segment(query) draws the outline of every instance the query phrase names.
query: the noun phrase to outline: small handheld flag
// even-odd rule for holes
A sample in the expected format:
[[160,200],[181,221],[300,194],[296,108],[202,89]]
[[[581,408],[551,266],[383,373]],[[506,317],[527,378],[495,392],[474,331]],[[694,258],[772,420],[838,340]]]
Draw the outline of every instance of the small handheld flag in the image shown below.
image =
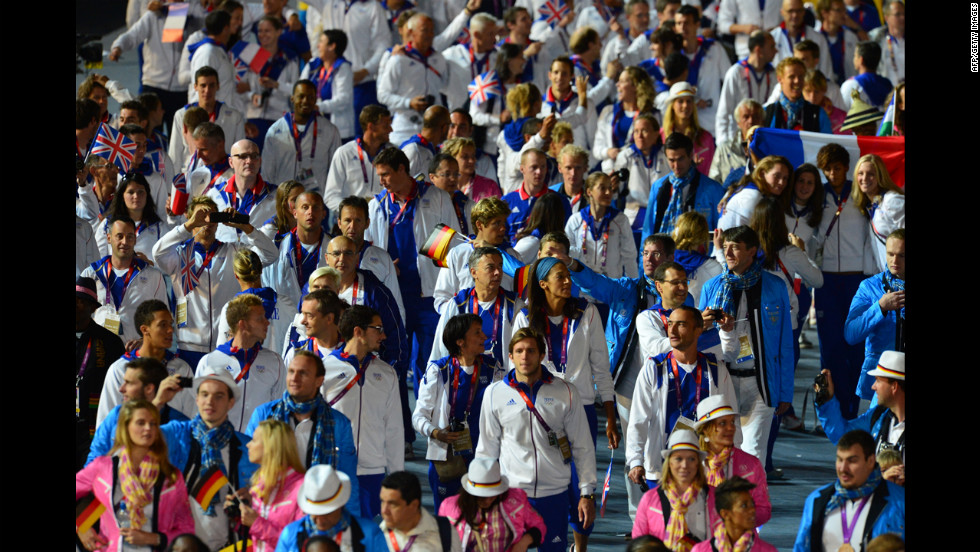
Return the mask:
[[611,478],[613,463],[614,450],[612,450],[610,456],[610,461],[607,470],[603,487],[600,506],[600,517],[604,517],[604,513],[607,496],[611,487]]
[[516,294],[526,301],[527,299],[527,294],[530,272],[530,265],[524,265],[516,270],[514,274],[514,290]]
[[169,5],[167,16],[164,25],[161,42],[166,43],[181,43],[184,39],[184,28],[186,23],[188,10],[188,3],[174,3]]
[[76,502],[76,533],[83,533],[89,530],[100,517],[106,508],[94,495],[90,494]]
[[219,552],[250,552],[254,551],[252,539],[247,539],[244,541],[240,541],[236,543],[221,549]]
[[191,496],[201,505],[202,509],[207,510],[215,496],[220,490],[222,486],[226,485],[229,481],[223,472],[217,466],[213,466],[208,471],[201,475],[191,491]]
[[259,73],[271,56],[269,52],[258,45],[258,44],[240,40],[232,47],[231,52],[233,60],[239,61],[255,73]]
[[895,104],[895,96],[898,94],[892,94],[892,98],[887,108],[876,134],[878,136],[891,136],[896,135],[895,128],[894,130],[896,113]]
[[477,106],[486,101],[493,96],[500,96],[502,93],[502,86],[494,70],[477,76],[468,86],[470,100]]
[[446,259],[451,244],[454,237],[466,242],[467,240],[458,234],[458,232],[443,223],[438,223],[433,231],[419,250],[419,253],[433,260],[434,265],[442,268],[447,267]]
[[181,215],[185,213],[189,197],[186,181],[185,173],[177,173],[173,179],[171,193],[170,211],[175,215]]
[[92,148],[90,154],[101,157],[114,164],[124,173],[128,172],[134,161],[137,144],[126,136],[111,127],[107,123],[102,123],[99,130]]
[[541,15],[537,20],[544,21],[552,28],[568,13],[569,9],[568,5],[562,0],[546,0],[538,10]]

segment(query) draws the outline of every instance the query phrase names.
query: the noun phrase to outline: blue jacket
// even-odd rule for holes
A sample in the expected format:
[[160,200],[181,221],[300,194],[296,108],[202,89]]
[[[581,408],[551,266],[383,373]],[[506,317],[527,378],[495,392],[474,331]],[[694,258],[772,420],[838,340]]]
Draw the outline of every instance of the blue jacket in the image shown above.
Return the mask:
[[[698,187],[695,194],[693,210],[700,213],[706,218],[710,230],[716,228],[720,215],[717,207],[724,194],[724,190],[719,183],[694,169],[699,177]],[[669,186],[669,174],[653,182],[648,201],[648,206],[644,217],[641,243],[649,236],[660,231],[654,228],[658,207],[657,199],[662,186]],[[693,185],[690,182],[687,186]]]
[[[866,506],[869,510],[862,540],[863,545],[861,549],[866,550],[868,542],[875,537],[892,531],[905,540],[905,489],[888,481],[883,480],[874,491],[872,498]],[[822,543],[822,536],[825,519],[825,508],[834,493],[834,484],[830,483],[812,492],[807,498],[801,520],[799,531],[793,548],[794,552],[825,552]]]
[[[86,466],[99,456],[107,455],[114,444],[119,413],[122,405],[117,405],[107,414],[101,425],[97,428],[91,444],[90,451],[85,463]],[[161,425],[174,421],[187,421],[188,417],[176,409],[172,408],[168,405],[164,405],[160,410],[161,420]]]
[[[877,405],[877,401],[874,401],[868,410],[859,416],[850,420],[844,419],[841,413],[840,404],[836,395],[821,405],[815,403],[815,410],[828,439],[836,445],[842,436],[850,431],[859,429],[868,432],[878,441],[882,428],[884,419],[890,420],[892,416],[887,416],[887,407]],[[878,413],[877,419],[872,423],[875,414],[880,408],[885,410]],[[886,431],[890,428],[886,427]]]
[[871,399],[874,394],[871,387],[875,379],[866,375],[870,370],[875,368],[882,352],[889,350],[896,350],[896,327],[898,312],[893,310],[884,315],[879,307],[878,302],[884,294],[883,272],[863,280],[851,302],[844,329],[844,336],[847,342],[854,346],[865,340],[865,357],[856,393],[863,399]]
[[398,374],[407,374],[410,365],[411,347],[408,341],[408,336],[403,323],[398,305],[392,294],[376,276],[369,271],[357,269],[357,273],[364,278],[364,285],[365,304],[377,311],[382,321],[386,336],[380,352],[380,357],[394,368]]
[[[364,537],[353,548],[355,552],[365,551],[370,552],[383,552],[389,549],[384,534],[375,522],[359,516],[351,515],[351,523],[358,526]],[[304,516],[303,518],[291,523],[284,528],[280,536],[275,552],[300,552],[302,543],[298,537],[302,536],[305,542],[305,533],[302,522],[310,516]],[[352,504],[353,496],[348,500],[346,508]]]
[[616,280],[596,273],[581,262],[577,262],[581,270],[577,272],[570,270],[571,280],[585,293],[610,307],[610,314],[605,328],[610,360],[610,366],[614,373],[618,373],[618,364],[623,357],[629,341],[635,333],[635,321],[638,313],[647,308],[648,297],[653,297],[651,305],[659,301],[655,288],[645,277],[637,278],[622,277]]
[[[192,431],[192,421],[173,421],[160,427],[161,433],[167,442],[169,460],[179,471],[184,472],[189,460],[192,447],[197,448]],[[227,466],[228,470],[237,469],[237,482],[233,480],[233,474],[229,473],[228,476],[236,490],[250,485],[250,478],[259,466],[250,462],[248,456],[247,444],[252,439],[247,435],[238,432],[234,432],[232,444],[237,439],[237,448],[230,451],[231,461],[236,466]]]
[[[786,286],[782,279],[763,270],[761,277],[762,291],[760,309],[762,326],[761,330],[765,360],[760,366],[757,357],[756,364],[761,371],[769,389],[762,390],[768,406],[776,406],[778,402],[792,403],[795,366],[795,362],[789,298]],[[703,310],[709,307],[722,285],[725,272],[705,283],[701,292],[699,310]],[[733,364],[733,368],[739,368]]]
[[[359,487],[357,476],[357,454],[352,432],[351,422],[344,414],[335,409],[331,408],[334,422],[334,445],[337,449],[337,469],[347,475],[351,479],[352,493],[347,508],[356,515],[360,515]],[[253,436],[256,429],[261,422],[272,417],[273,408],[283,399],[263,403],[254,410],[245,432],[249,437]],[[312,467],[308,464],[309,456],[302,461],[307,468]],[[312,445],[308,451],[312,451]]]

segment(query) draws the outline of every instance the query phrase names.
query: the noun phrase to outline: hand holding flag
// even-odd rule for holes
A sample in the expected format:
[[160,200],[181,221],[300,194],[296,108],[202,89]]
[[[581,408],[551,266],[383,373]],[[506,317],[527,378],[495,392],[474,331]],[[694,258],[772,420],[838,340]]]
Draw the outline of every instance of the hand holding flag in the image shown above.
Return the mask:
[[479,75],[468,86],[470,100],[476,105],[486,102],[491,96],[502,96],[502,86],[494,70],[489,72]]
[[129,172],[130,168],[134,161],[137,144],[126,136],[122,134],[105,123],[101,123],[99,130],[92,148],[89,154],[101,157],[114,164],[124,173]]

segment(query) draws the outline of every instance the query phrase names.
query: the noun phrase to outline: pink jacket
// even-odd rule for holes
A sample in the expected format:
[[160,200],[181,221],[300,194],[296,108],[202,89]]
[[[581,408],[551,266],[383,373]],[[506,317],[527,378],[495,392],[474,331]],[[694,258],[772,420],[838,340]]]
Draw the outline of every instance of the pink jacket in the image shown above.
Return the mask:
[[765,471],[760,462],[756,457],[737,448],[734,448],[729,462],[731,467],[731,475],[742,477],[757,486],[750,492],[756,507],[756,525],[761,526],[771,519],[772,508],[769,496]]
[[487,197],[502,197],[502,191],[498,183],[493,180],[489,179],[478,174],[476,174],[468,192],[469,196],[475,203]]
[[257,552],[270,551],[275,550],[280,534],[286,525],[301,518],[305,515],[298,506],[297,494],[305,476],[289,468],[283,485],[272,498],[267,516],[263,516],[264,505],[260,499],[254,498],[252,507],[260,514],[250,528],[250,535],[255,543]]
[[[76,474],[76,500],[91,492],[106,508],[101,517],[101,534],[109,543],[106,551],[111,552],[117,551],[121,539],[112,501],[113,491],[113,477],[112,456],[100,456]],[[194,533],[195,525],[190,508],[187,490],[181,473],[177,471],[177,481],[173,484],[165,483],[159,498],[159,509],[156,513],[159,531],[164,534],[169,542],[182,533]]]
[[[778,552],[777,548],[761,539],[756,532],[756,534],[750,552]],[[711,539],[708,539],[697,544],[693,547],[691,552],[713,552],[711,541]]]
[[[546,533],[546,529],[543,519],[530,504],[525,491],[517,488],[510,488],[500,505],[504,514],[504,519],[511,531],[514,538],[510,545],[512,545],[524,535],[531,528],[536,528],[540,533],[542,542]],[[458,505],[459,494],[442,501],[439,511],[439,515],[446,516],[452,521],[458,532],[464,549],[470,535],[471,527],[465,522],[457,524],[462,514]]]
[[[635,538],[645,535],[651,535],[666,541],[666,526],[659,491],[659,485],[645,492],[638,506],[634,525],[631,537]],[[706,485],[708,491],[707,506],[709,521],[708,533],[710,537],[714,527],[722,522],[715,509],[714,488]]]

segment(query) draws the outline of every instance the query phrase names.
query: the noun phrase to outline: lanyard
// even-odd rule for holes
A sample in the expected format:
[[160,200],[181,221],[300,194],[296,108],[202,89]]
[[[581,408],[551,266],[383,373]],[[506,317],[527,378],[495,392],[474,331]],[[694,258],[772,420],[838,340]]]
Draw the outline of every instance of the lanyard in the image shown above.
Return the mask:
[[[351,388],[360,381],[365,372],[368,365],[373,358],[373,354],[368,354],[360,364],[359,368],[352,379],[337,396],[328,402],[328,406],[332,406],[348,393]],[[345,359],[350,355],[343,351],[340,355],[341,359]]]
[[887,43],[892,67],[894,71],[898,72],[895,53],[893,45],[893,40],[897,45],[897,40],[889,34],[887,36]]
[[336,65],[331,65],[328,71],[325,62],[320,68],[317,77],[317,97],[322,99],[322,93],[323,89],[330,79]]
[[829,235],[836,224],[846,203],[848,199],[848,195],[843,195],[841,199],[837,200],[837,209],[833,218],[826,232],[825,237],[829,237]]
[[357,151],[362,173],[365,185],[369,182],[368,177],[368,173],[364,161],[364,152],[361,145],[361,138],[357,138],[356,143]]
[[468,47],[471,73],[471,79],[475,79],[477,75],[484,73],[483,69],[488,63],[491,51],[485,54],[482,60],[477,61],[474,49],[472,42]]
[[794,293],[798,295],[800,291],[801,280],[793,278],[784,264],[781,259],[780,260],[777,255],[777,262],[779,267],[786,277],[788,281],[792,283],[794,289]]
[[408,552],[414,543],[416,539],[417,535],[414,535],[409,538],[404,549],[399,548],[395,535],[393,530],[389,530],[388,534],[391,545],[394,552]]
[[[560,365],[555,366],[560,372],[564,373],[566,369],[567,359],[567,353],[569,326],[569,319],[565,316],[562,323],[562,336],[560,356]],[[551,326],[552,324],[549,319],[545,327],[549,348],[549,357],[554,364],[554,351],[550,341],[551,335]]]
[[848,524],[846,513],[846,503],[842,505],[840,509],[843,538],[843,543],[849,543],[852,535],[857,524],[857,520],[870,498],[870,495],[863,498],[860,504],[854,513],[850,521],[850,527]]
[[322,360],[323,355],[320,351],[320,348],[317,339],[311,336],[307,342],[306,349],[317,354]]
[[[601,234],[601,244],[597,243],[597,252],[601,249],[601,266],[603,273],[606,266],[606,261],[608,249],[609,227],[612,217],[608,210],[599,225],[592,233],[594,241],[600,242],[597,235]],[[583,220],[583,228],[582,251],[583,258],[587,253],[587,237],[593,225],[588,221]],[[589,217],[594,223],[594,218],[591,217],[591,206],[585,208],[589,210]]]
[[[671,365],[671,369],[674,376],[677,406],[679,412],[683,412],[682,399],[682,395],[680,377],[677,362],[673,355],[673,350],[668,355]],[[701,385],[703,370],[701,364],[701,356],[699,353],[696,365],[696,382],[695,404],[700,404]]]
[[[203,257],[201,268],[194,273],[198,277],[202,274],[205,268],[209,268],[212,260],[218,249],[219,242],[215,240],[210,249]],[[192,265],[194,251],[193,244],[190,249],[190,258],[188,261],[188,265]]]
[[[437,77],[442,78],[440,72],[428,64],[428,56],[424,56],[421,52],[415,49],[411,43],[405,45],[405,54],[415,60],[423,64],[425,68],[433,72]],[[432,51],[431,46],[429,51]]]
[[516,382],[511,382],[511,386],[515,388],[522,398],[531,412],[537,419],[547,433],[551,433],[553,431],[537,410],[535,406],[522,389],[518,388]]
[[[110,292],[115,280],[115,275],[113,271],[110,257],[106,261],[105,265],[106,299],[105,301],[107,305],[112,298]],[[131,263],[127,273],[124,279],[123,287],[119,295],[119,303],[113,302],[117,309],[122,301],[135,273],[136,263],[135,258]]]
[[[292,134],[296,151],[296,161],[301,163],[302,157],[301,142],[306,133],[310,129],[308,124],[302,135],[298,130],[297,126],[291,114],[287,114],[286,117],[290,124]],[[310,158],[311,162],[315,157],[315,151],[317,143],[318,131],[318,119],[315,113],[313,115],[313,135]]]
[[[499,292],[495,301],[493,317],[493,326],[492,335],[489,337],[490,345],[489,349],[492,350],[496,345],[499,328],[500,315],[503,299]],[[471,292],[472,302],[472,310],[473,314],[480,315],[480,309],[475,287]]]
[[[305,250],[300,242],[295,228],[291,231],[293,239],[293,246],[296,252],[296,268],[299,280],[301,284],[304,283],[304,263],[303,254]],[[322,232],[321,236],[314,249],[306,259],[312,258],[315,259],[318,265],[319,259],[319,254],[323,239]]]
[[[241,371],[235,379],[236,383],[242,380],[243,378],[247,381],[248,377],[248,373],[252,364],[257,357],[260,347],[254,347],[255,352],[251,359],[249,359],[249,351],[245,350],[245,358],[246,362]],[[242,349],[234,346],[230,348],[231,353],[235,353]]]
[[[452,356],[451,361],[451,365],[455,370],[452,383],[450,389],[449,401],[450,417],[454,419],[455,413],[455,407],[456,399],[459,387],[459,381],[460,375],[463,371],[458,359]],[[479,374],[481,366],[481,360],[478,355],[475,360],[473,373],[471,377],[469,394],[464,412],[464,419],[468,418],[476,393]]]
[[[409,205],[414,201],[418,194],[418,184],[416,182],[412,191],[394,218],[390,223],[390,226],[393,227],[399,223],[403,217],[404,214]],[[392,193],[389,190],[387,197],[389,205],[398,205]]]
[[[740,64],[745,68],[744,75],[747,83],[748,95],[750,99],[753,97],[752,90],[752,80],[754,78],[757,87],[761,82],[761,77],[757,77],[754,68],[750,65],[747,60],[741,60]],[[766,80],[766,90],[770,90],[770,85],[771,71],[764,71]],[[751,80],[750,77],[750,71],[752,78]]]
[[360,276],[355,274],[355,278],[353,283],[351,301],[352,306],[357,304],[358,292],[358,287]]

